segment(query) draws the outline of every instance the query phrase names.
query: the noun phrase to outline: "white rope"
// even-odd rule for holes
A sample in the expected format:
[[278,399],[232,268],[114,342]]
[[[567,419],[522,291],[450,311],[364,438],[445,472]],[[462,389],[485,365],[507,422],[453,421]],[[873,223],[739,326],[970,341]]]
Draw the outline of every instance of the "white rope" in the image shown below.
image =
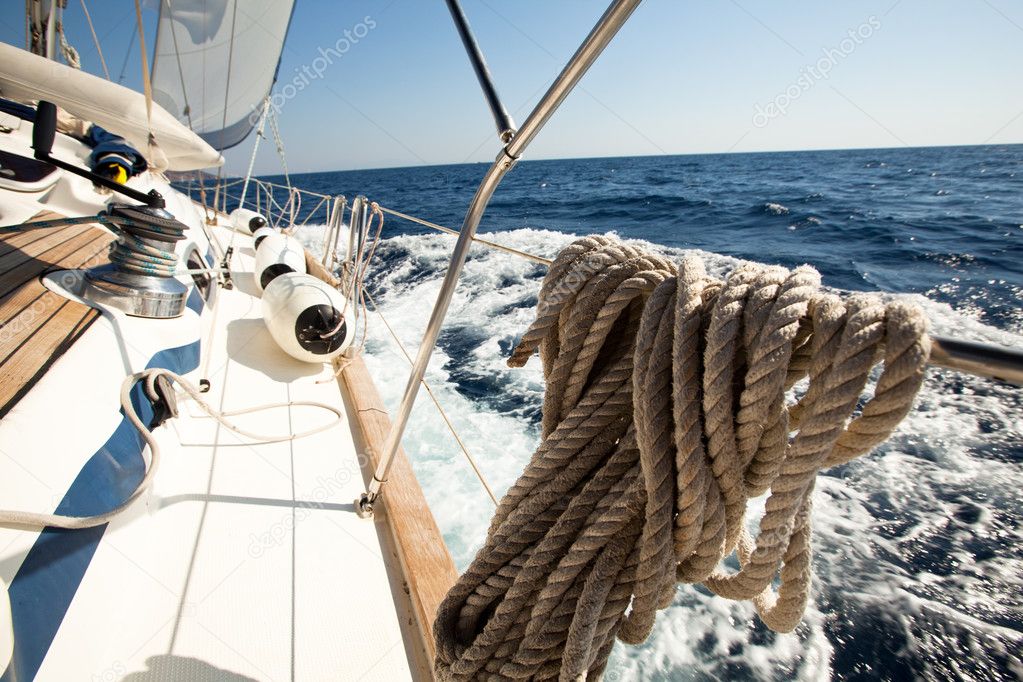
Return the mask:
[[[11,526],[27,528],[53,527],[67,529],[80,529],[94,527],[108,522],[131,506],[150,486],[160,463],[161,450],[151,431],[138,416],[131,399],[131,391],[139,381],[145,381],[145,392],[151,399],[157,397],[156,380],[160,375],[181,386],[185,394],[193,399],[201,409],[231,431],[258,443],[274,443],[294,440],[321,432],[343,421],[344,416],[341,410],[323,403],[308,401],[295,401],[260,405],[232,411],[218,411],[202,399],[199,389],[179,375],[167,369],[153,368],[126,377],[121,386],[120,401],[125,416],[149,447],[150,455],[147,461],[144,449],[142,455],[145,465],[144,476],[134,491],[119,505],[103,513],[79,517],[60,514],[37,513],[11,510],[0,510],[0,526]],[[252,433],[229,422],[226,418],[270,409],[297,406],[314,407],[332,412],[336,418],[325,424],[306,431],[280,436],[269,436]]]
[[77,49],[70,45],[66,37],[63,26],[62,19],[58,24],[58,29],[61,52],[68,65],[75,69],[81,70],[81,60]]

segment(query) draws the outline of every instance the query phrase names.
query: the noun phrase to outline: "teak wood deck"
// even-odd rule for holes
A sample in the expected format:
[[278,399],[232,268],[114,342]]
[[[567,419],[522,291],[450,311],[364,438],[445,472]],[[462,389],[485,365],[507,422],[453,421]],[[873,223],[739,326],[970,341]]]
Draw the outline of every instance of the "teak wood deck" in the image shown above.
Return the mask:
[[108,246],[114,237],[93,225],[77,225],[60,228],[31,228],[31,222],[58,219],[63,216],[50,212],[41,212],[26,222],[23,230],[0,232],[0,417],[6,414],[46,372],[51,365],[74,343],[100,314],[95,309],[64,298],[46,289],[41,280],[42,275],[52,270],[71,269],[106,263]]

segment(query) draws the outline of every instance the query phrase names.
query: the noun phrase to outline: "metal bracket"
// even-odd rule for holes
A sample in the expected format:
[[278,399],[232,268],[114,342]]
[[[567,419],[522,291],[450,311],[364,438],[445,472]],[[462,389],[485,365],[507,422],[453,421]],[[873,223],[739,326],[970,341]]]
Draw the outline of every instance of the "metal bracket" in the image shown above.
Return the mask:
[[233,246],[229,246],[226,251],[220,267],[221,286],[227,290],[232,290],[234,287],[230,270],[230,262],[232,258],[234,248]]
[[359,498],[354,501],[354,506],[357,516],[364,519],[369,518],[373,518],[374,512],[374,503],[368,492],[363,492]]

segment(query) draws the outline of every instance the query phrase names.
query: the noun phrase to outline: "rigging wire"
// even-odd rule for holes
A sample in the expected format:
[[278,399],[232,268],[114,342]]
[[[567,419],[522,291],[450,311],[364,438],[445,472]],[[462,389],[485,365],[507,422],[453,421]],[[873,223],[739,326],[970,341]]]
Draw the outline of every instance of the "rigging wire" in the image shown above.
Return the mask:
[[[172,39],[175,55],[184,104],[184,113],[188,120],[189,129],[194,130],[190,106],[187,89],[185,82],[176,32],[175,23],[173,16],[174,11],[171,5],[171,0],[164,0],[171,18],[168,22],[170,26]],[[86,0],[82,0],[83,4]]]
[[128,47],[123,60],[121,69],[119,74],[118,83],[123,83],[129,59],[133,49],[136,37],[136,33],[132,31],[130,38]]
[[[549,266],[552,264],[552,260],[533,254],[506,246],[484,239],[474,236],[473,241],[492,248],[521,257],[534,262]],[[438,231],[457,236],[459,232],[453,229],[436,224],[414,216],[381,206],[380,210],[384,212]]]
[[269,93],[264,99],[263,106],[256,132],[256,136],[245,177],[238,208],[243,208],[248,188],[252,175],[257,153],[259,147],[260,139],[264,137],[263,132],[270,103]]
[[289,190],[293,189],[290,178],[283,141],[280,134],[278,120],[276,110],[269,108],[269,114],[271,130],[273,134],[277,151],[281,161],[287,186]]
[[99,40],[97,35],[85,0],[80,0],[82,8],[96,48],[102,67],[105,76],[108,81],[111,80],[110,75]]
[[[238,4],[238,0],[234,0],[232,8],[232,17],[227,67],[225,83],[221,130],[221,143],[223,143],[223,136],[226,126],[233,61],[233,52],[236,29],[236,23]],[[216,189],[213,204],[216,211],[221,189],[221,183],[223,179],[223,165],[217,168]],[[233,230],[228,245],[228,252],[232,251],[237,231]],[[205,98],[205,60],[206,50],[203,51],[204,67],[203,71],[204,85],[203,92]],[[226,191],[223,206],[226,214]]]
[[[458,433],[454,425],[441,405],[432,388],[424,378],[421,383],[459,446],[486,492],[496,507],[498,500],[475,459]],[[369,292],[363,289],[374,310],[411,367],[414,363],[413,359],[386,319],[375,300]]]

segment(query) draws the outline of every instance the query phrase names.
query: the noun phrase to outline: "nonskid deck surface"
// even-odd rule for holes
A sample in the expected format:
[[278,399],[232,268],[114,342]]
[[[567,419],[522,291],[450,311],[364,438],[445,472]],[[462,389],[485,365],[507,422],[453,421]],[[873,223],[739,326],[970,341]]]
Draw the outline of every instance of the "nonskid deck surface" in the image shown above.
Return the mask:
[[[182,402],[180,417],[155,431],[164,456],[151,492],[105,528],[67,533],[0,530],[0,576],[8,583],[14,608],[15,636],[23,671],[37,669],[36,680],[118,679],[141,680],[217,679],[260,680],[408,679],[411,675],[406,642],[395,606],[397,587],[390,578],[375,523],[357,518],[351,505],[365,485],[348,419],[320,433],[287,443],[254,443],[224,428],[190,402]],[[234,290],[221,290],[215,308],[189,311],[175,323],[103,314],[0,421],[0,461],[7,507],[33,510],[94,509],[111,493],[98,470],[122,486],[132,472],[121,474],[125,444],[134,438],[124,428],[116,393],[126,372],[165,363],[197,383],[204,366],[212,387],[205,397],[218,410],[240,409],[258,404],[316,401],[343,409],[343,400],[329,367],[300,364],[283,354],[266,331],[251,274],[251,239],[235,236]],[[335,418],[325,410],[296,406],[231,418],[242,428],[272,437],[307,430]],[[232,238],[225,228],[215,228],[224,244]]]

